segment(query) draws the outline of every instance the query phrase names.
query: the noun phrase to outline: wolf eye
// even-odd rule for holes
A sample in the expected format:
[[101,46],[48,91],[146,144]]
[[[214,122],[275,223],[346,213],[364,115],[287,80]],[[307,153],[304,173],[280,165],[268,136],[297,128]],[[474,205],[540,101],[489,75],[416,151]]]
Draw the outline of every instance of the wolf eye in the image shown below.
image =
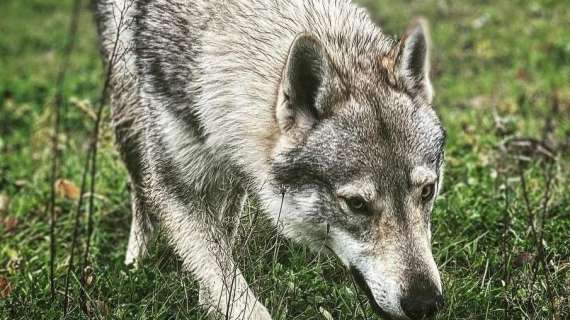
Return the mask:
[[366,211],[367,207],[366,203],[363,198],[357,197],[353,197],[345,200],[348,206],[352,211],[360,213],[364,213]]
[[427,202],[431,200],[433,198],[435,191],[435,184],[433,183],[431,183],[424,186],[421,193],[421,197],[423,202]]

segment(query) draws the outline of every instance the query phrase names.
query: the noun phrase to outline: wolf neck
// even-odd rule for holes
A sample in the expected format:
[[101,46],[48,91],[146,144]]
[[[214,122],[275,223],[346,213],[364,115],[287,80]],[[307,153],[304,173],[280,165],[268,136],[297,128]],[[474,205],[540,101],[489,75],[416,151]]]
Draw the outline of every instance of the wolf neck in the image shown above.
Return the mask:
[[270,156],[275,145],[279,142],[280,132],[275,119],[275,105],[282,72],[291,44],[296,35],[302,32],[311,33],[322,42],[338,70],[349,79],[356,69],[367,69],[371,58],[388,52],[393,44],[370,20],[364,11],[347,1],[318,0],[309,2],[300,0],[279,1],[263,0],[218,2],[206,9],[210,17],[200,38],[201,50],[196,62],[197,78],[192,85],[198,97],[195,107],[208,135],[208,143],[232,151],[231,157],[249,169],[253,175],[268,171]]

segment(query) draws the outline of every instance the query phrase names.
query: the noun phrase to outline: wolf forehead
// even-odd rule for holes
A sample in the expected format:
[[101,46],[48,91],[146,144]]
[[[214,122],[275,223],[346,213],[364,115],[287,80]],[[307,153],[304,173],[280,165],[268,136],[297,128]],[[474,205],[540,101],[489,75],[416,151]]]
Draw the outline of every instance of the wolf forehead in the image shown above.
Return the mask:
[[275,160],[273,166],[274,173],[285,185],[323,184],[331,187],[364,177],[371,177],[375,180],[388,182],[403,179],[402,175],[409,176],[414,168],[421,166],[429,168],[439,175],[440,167],[443,161],[443,149],[445,142],[445,132],[432,107],[419,100],[392,88],[382,87],[374,90],[355,90],[344,98],[335,100],[334,112],[317,123],[302,144],[280,154]]

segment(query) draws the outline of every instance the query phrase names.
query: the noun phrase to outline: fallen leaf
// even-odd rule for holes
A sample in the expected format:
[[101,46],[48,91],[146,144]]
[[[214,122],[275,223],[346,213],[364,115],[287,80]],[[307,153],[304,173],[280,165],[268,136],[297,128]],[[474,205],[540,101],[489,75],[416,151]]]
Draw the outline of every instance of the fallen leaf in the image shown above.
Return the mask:
[[10,202],[10,197],[4,194],[0,194],[0,216],[1,216],[7,213],[9,208]]
[[93,268],[89,266],[88,266],[84,268],[83,282],[86,287],[90,287],[93,284],[94,280],[95,277]]
[[22,188],[24,187],[29,183],[25,180],[16,180],[14,183],[14,185],[18,188]]
[[517,80],[525,81],[529,79],[529,76],[527,70],[523,68],[519,68],[516,72],[515,77]]
[[13,98],[13,94],[11,90],[5,89],[7,90],[4,90],[3,94],[3,98],[6,100],[11,100]]
[[319,311],[323,317],[327,320],[334,320],[334,319],[329,311],[323,308],[324,307],[319,307]]
[[2,223],[4,227],[4,232],[8,233],[9,232],[13,231],[17,226],[19,222],[16,218],[12,217],[5,217]]
[[12,290],[11,285],[11,284],[7,278],[2,276],[0,276],[0,299],[6,299],[10,294]]
[[522,252],[516,257],[515,258],[513,262],[513,266],[514,268],[518,268],[528,264],[532,262],[535,258],[535,255],[531,253],[527,252]]
[[88,301],[86,305],[87,313],[92,316],[99,315],[105,318],[109,316],[111,312],[110,307],[104,302],[100,300],[96,300],[92,301]]
[[59,197],[65,198],[73,200],[77,200],[78,199],[80,195],[80,191],[78,187],[71,181],[64,179],[58,179],[55,183],[55,188],[57,193]]

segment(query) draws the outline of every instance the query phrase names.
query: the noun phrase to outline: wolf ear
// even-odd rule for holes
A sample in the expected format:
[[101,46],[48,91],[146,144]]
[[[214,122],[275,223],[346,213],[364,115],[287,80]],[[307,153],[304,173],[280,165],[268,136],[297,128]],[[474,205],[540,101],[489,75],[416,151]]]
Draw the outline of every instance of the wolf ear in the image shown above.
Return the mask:
[[283,72],[276,112],[277,121],[282,132],[288,134],[294,138],[301,138],[325,113],[325,101],[327,84],[332,78],[332,70],[330,62],[324,48],[318,39],[309,34],[304,33],[297,36],[291,46]]
[[426,20],[422,18],[418,18],[412,22],[405,32],[395,49],[397,50],[396,65],[396,71],[401,81],[409,92],[415,95],[419,95],[424,98],[427,103],[431,103],[433,98],[433,91],[431,82],[429,77],[430,69],[430,60],[429,53],[430,47],[429,28]]

